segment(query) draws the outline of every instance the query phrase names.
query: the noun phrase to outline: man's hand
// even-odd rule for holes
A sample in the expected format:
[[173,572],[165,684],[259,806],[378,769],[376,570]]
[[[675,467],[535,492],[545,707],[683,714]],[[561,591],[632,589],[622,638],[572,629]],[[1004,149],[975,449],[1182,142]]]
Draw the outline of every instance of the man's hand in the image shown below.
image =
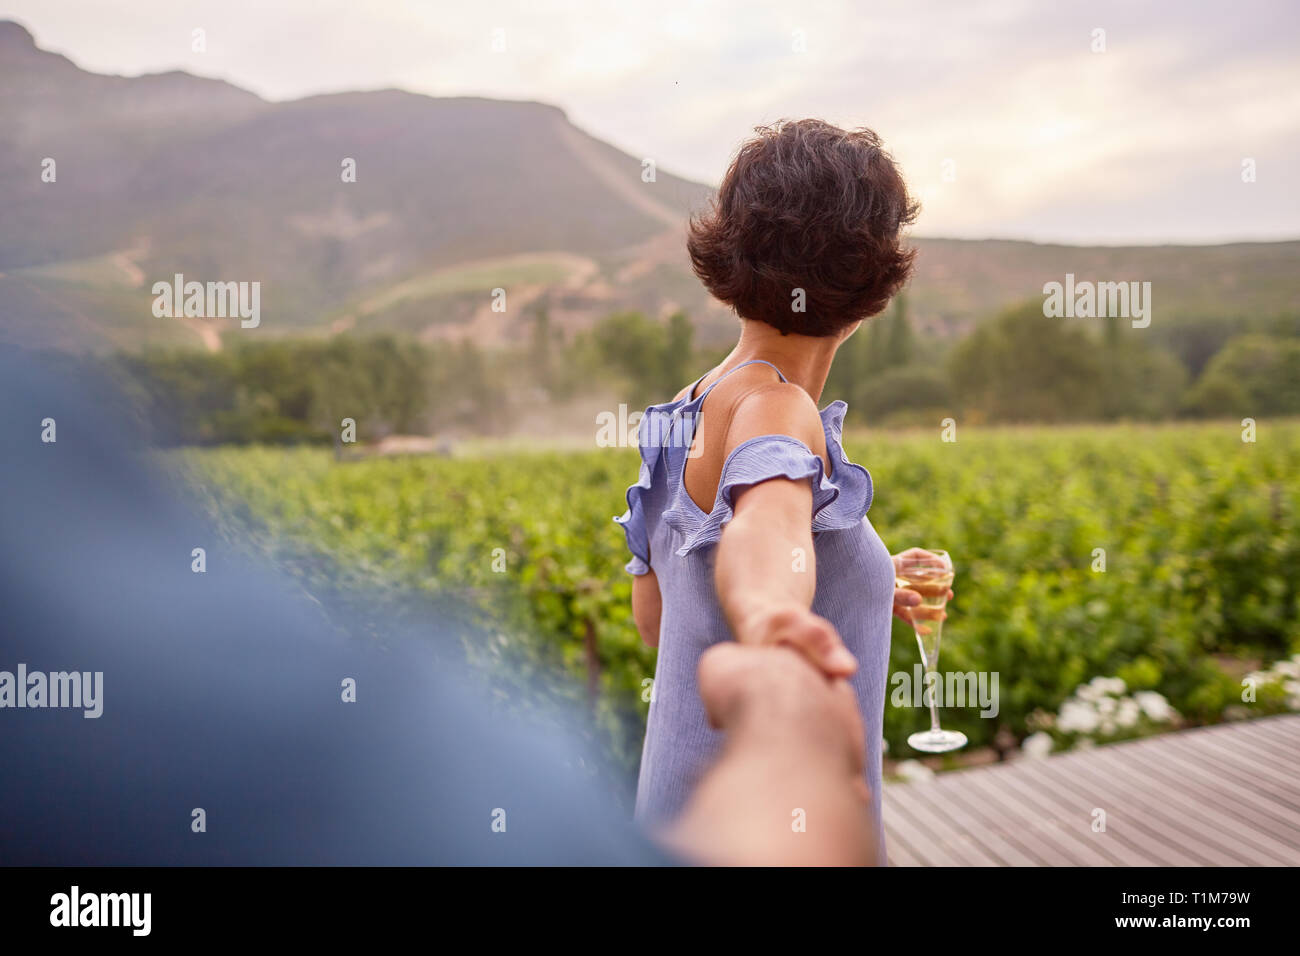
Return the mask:
[[[829,679],[792,648],[720,642],[700,658],[698,685],[711,723],[727,734],[720,760],[705,774],[678,820],[657,835],[664,844],[690,861],[716,865],[861,865],[875,862],[874,825],[869,813],[869,793],[864,778],[865,736],[854,693],[844,679]],[[806,826],[792,827],[793,814],[800,814]]]
[[[701,658],[698,670],[699,691],[712,727],[732,731],[741,728],[767,728],[766,733],[801,734],[807,747],[825,744],[830,753],[840,752],[850,777],[861,779],[865,764],[865,737],[856,697],[848,682],[842,679],[827,679],[791,648],[753,648],[726,642],[712,646]],[[815,728],[811,739],[807,739],[808,728]]]

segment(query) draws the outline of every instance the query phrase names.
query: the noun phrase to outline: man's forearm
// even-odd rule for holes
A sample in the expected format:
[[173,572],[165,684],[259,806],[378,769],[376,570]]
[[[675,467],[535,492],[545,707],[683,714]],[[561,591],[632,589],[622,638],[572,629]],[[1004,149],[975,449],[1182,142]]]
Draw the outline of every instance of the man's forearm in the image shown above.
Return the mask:
[[660,837],[667,846],[695,862],[725,865],[865,865],[875,861],[874,834],[862,771],[862,732],[852,692],[843,680],[828,681],[794,652],[784,648],[742,648],[733,646],[712,649],[701,667],[701,688],[707,705],[728,737],[720,758],[700,782],[680,818]]

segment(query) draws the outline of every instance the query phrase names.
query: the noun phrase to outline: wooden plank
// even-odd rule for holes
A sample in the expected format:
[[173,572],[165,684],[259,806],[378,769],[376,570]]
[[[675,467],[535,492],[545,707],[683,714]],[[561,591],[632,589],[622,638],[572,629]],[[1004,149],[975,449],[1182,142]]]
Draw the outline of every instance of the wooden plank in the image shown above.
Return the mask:
[[967,770],[935,780],[929,785],[919,788],[917,795],[921,802],[927,802],[936,814],[944,814],[1000,863],[1015,866],[1040,866],[1044,861],[1033,854],[1002,827],[987,816],[976,813],[961,797],[963,783],[953,778],[964,778],[979,770]]
[[1086,852],[1095,853],[1117,865],[1145,866],[1158,865],[1158,861],[1122,842],[1097,840],[1091,829],[1091,803],[1083,800],[1073,803],[1062,797],[1060,788],[1035,786],[1026,773],[1002,774],[1000,779],[1012,788],[1024,792],[1026,800],[1035,801],[1050,810],[1059,827],[1059,831],[1080,845],[1087,848]]
[[1208,738],[1200,741],[1198,748],[1189,748],[1180,740],[1170,740],[1169,745],[1171,752],[1197,757],[1202,752],[1201,748],[1215,753],[1217,759],[1230,768],[1234,776],[1249,780],[1249,788],[1269,797],[1275,815],[1289,823],[1300,826],[1300,788],[1291,788],[1271,778],[1262,778],[1254,774],[1258,762],[1238,751]]
[[1216,739],[1224,745],[1255,761],[1254,771],[1258,776],[1270,778],[1284,782],[1288,787],[1300,788],[1300,769],[1287,761],[1297,756],[1288,743],[1261,739],[1244,733],[1230,736],[1217,735]]
[[[1159,831],[1145,825],[1139,814],[1128,812],[1127,805],[1097,785],[1095,780],[1073,771],[1058,773],[1056,766],[1069,761],[1072,754],[1039,761],[1021,761],[1022,775],[1041,790],[1072,793],[1087,796],[1089,833],[1091,829],[1092,808],[1111,806],[1106,815],[1106,833],[1097,835],[1099,842],[1127,855],[1140,857],[1144,866],[1205,866],[1204,858],[1189,855],[1176,843],[1171,844]],[[1102,840],[1102,836],[1108,836],[1109,840]]]
[[964,859],[957,857],[931,833],[927,822],[917,820],[900,807],[907,800],[899,791],[907,791],[909,784],[886,785],[883,803],[884,822],[887,828],[887,840],[892,832],[894,841],[901,842],[905,841],[910,851],[921,860],[923,865],[937,866],[966,865]]
[[896,791],[890,794],[895,802],[895,811],[909,819],[915,826],[923,828],[940,850],[943,862],[936,865],[955,865],[994,866],[1003,865],[998,858],[990,854],[968,832],[952,823],[947,814],[938,811],[927,801],[918,798],[917,793],[933,785],[933,781],[903,785],[900,789],[905,790],[906,798],[900,799]]
[[[1178,732],[1049,757],[953,772],[923,783],[886,785],[884,806],[889,862],[894,865],[1300,865],[1300,721],[1296,714]],[[1088,827],[1095,806],[1107,811],[1107,832],[1094,834]]]
[[[1195,735],[1207,735],[1230,741],[1235,745],[1249,746],[1275,756],[1286,752],[1295,753],[1300,746],[1300,715],[1281,715],[1266,718],[1222,724],[1196,729]],[[1289,764],[1281,764],[1281,768],[1292,769]]]
[[887,784],[882,790],[882,798],[881,802],[887,866],[927,866],[926,860],[917,851],[916,846],[925,842],[923,831],[917,831],[893,812],[892,803],[888,796],[889,788]]
[[1275,715],[1268,717],[1217,725],[1209,729],[1234,729],[1244,736],[1275,742],[1300,741],[1300,719],[1293,715]]
[[[1211,781],[1223,798],[1219,805],[1225,809],[1254,814],[1260,825],[1276,838],[1292,846],[1300,846],[1300,814],[1295,807],[1275,798],[1268,788],[1253,780],[1248,785],[1237,780],[1237,776],[1247,776],[1247,769],[1233,763],[1232,755],[1225,752],[1213,753],[1219,773]],[[1197,741],[1195,748],[1185,748],[1181,742],[1171,741],[1161,751],[1152,766],[1158,770],[1168,765],[1167,779],[1173,784],[1186,780],[1197,770],[1196,761],[1204,759],[1208,746],[1205,741]]]
[[[962,781],[962,788],[971,798],[990,808],[1015,832],[1021,835],[1018,842],[1047,865],[1063,866],[1096,865],[1098,858],[1095,854],[1084,854],[1068,839],[1057,833],[1057,821],[1036,811],[1033,805],[1027,803],[1014,792],[1004,789],[995,782],[1007,776],[993,772],[972,773]],[[1112,862],[1102,857],[1099,862],[1106,864]]]
[[[1169,812],[1171,795],[1151,785],[1141,769],[1117,772],[1100,758],[1101,747],[1086,754],[1093,759],[1077,761],[1076,772],[1087,775],[1098,781],[1112,807],[1122,807],[1125,813],[1147,830],[1158,834],[1168,843],[1204,860],[1207,865],[1249,865],[1254,861],[1226,839],[1216,839],[1214,834],[1187,822],[1181,817]],[[1107,812],[1108,829],[1114,815],[1104,802],[1098,805]],[[1130,778],[1129,772],[1138,775]]]
[[[1155,790],[1163,810],[1169,814],[1178,813],[1178,820],[1193,824],[1193,830],[1202,835],[1202,842],[1219,842],[1244,858],[1248,864],[1287,865],[1295,862],[1269,845],[1274,841],[1268,835],[1250,827],[1211,802],[1190,797],[1179,787],[1176,773],[1173,781],[1164,781],[1157,769],[1162,759],[1158,750],[1150,749],[1137,756],[1106,752],[1113,749],[1122,751],[1127,748],[1099,748],[1093,763],[1105,767],[1112,767],[1119,775],[1127,772],[1148,774],[1147,780],[1161,779],[1160,787]],[[1220,840],[1210,840],[1211,832]]]
[[893,815],[886,812],[884,824],[887,865],[913,867],[925,865],[923,861],[913,853],[910,842],[906,835],[900,834],[891,827]]

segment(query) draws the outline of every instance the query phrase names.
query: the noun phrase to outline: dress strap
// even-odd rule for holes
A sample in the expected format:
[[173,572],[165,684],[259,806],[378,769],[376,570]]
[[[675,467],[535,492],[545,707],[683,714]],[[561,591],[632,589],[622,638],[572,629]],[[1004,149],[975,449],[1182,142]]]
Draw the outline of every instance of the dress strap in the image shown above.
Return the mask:
[[[776,366],[766,360],[758,359],[753,359],[742,363],[721,376],[713,383],[698,397],[701,403],[709,393],[727,377],[731,374],[747,366],[754,364],[765,364],[772,368],[777,374],[783,383],[787,382],[786,378]],[[703,377],[692,388],[692,394]]]

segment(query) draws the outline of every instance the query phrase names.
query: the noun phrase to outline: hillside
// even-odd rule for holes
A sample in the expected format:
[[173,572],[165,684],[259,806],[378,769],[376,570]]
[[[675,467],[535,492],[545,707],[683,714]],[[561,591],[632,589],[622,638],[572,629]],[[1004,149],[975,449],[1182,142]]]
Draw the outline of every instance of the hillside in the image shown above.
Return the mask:
[[[178,72],[129,78],[88,73],[63,56],[40,50],[23,26],[0,20],[0,197],[0,339],[80,350],[182,341],[216,348],[229,323],[154,318],[150,286],[179,272],[198,281],[261,281],[262,335],[400,330],[429,341],[473,335],[490,344],[511,341],[543,305],[558,328],[578,329],[611,312],[632,308],[657,316],[682,307],[693,317],[704,343],[723,341],[732,330],[727,313],[709,300],[689,270],[681,237],[685,217],[708,200],[709,187],[658,171],[655,183],[641,181],[642,162],[573,127],[561,110],[540,103],[430,97],[394,90],[321,96],[274,104],[231,85]],[[1151,280],[1158,310],[1214,315],[1295,309],[1298,243],[1120,249],[1043,246],[1019,242],[924,239],[911,310],[918,328],[942,336],[953,335],[1008,302],[1041,295],[1041,285],[1070,271],[1082,278]],[[508,292],[507,313],[491,312],[491,289]],[[342,182],[343,159],[356,160],[356,182]],[[42,162],[56,160],[57,181],[41,181]]]

